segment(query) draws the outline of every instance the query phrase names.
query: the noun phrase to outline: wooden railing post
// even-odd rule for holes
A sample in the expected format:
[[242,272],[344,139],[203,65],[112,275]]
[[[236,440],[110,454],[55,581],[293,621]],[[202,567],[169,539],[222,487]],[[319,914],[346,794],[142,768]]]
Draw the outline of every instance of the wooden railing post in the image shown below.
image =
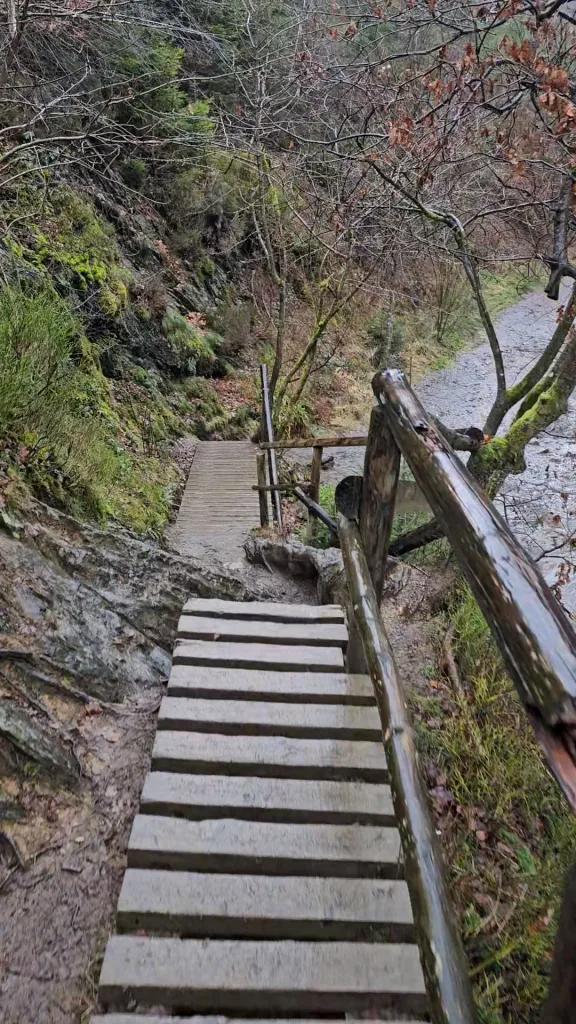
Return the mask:
[[400,465],[400,451],[388,425],[384,409],[378,406],[372,409],[365,458],[359,522],[361,539],[378,602],[381,598],[385,574],[386,562],[393,520]]
[[[267,370],[266,364],[262,363],[260,369],[261,377],[263,412],[263,423],[266,440],[269,444],[274,442],[274,437],[268,387]],[[274,487],[278,488],[278,475],[276,458],[276,454],[274,448],[268,448],[268,455],[269,474],[270,484]],[[271,492],[272,494],[272,504],[273,516],[279,528],[282,529],[282,517],[281,498],[279,490],[275,490]]]
[[266,472],[266,455],[263,451],[256,454],[257,476],[260,516],[260,523],[261,527],[265,527],[269,525],[268,506]]
[[[322,447],[314,446],[310,474],[310,497],[313,502],[319,505],[320,491],[320,483],[322,456],[323,451]],[[307,529],[306,533],[307,539],[312,539],[314,535],[315,519],[314,515],[309,510]]]

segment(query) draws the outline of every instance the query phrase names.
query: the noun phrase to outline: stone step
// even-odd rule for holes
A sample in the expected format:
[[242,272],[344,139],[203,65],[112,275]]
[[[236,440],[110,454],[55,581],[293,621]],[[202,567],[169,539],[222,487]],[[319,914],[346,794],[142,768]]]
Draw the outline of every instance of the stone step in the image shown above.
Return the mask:
[[389,786],[352,782],[254,778],[249,779],[237,776],[177,774],[152,771],[145,779],[140,808],[142,813],[199,820],[210,818],[233,818],[252,821],[265,821],[291,823],[394,824],[394,813]]
[[239,775],[278,778],[311,779],[328,779],[376,782],[388,782],[388,776],[382,743],[327,739],[294,739],[286,737],[245,736],[240,743],[237,737],[223,735],[161,730],[156,734],[152,755],[153,770],[182,773]]
[[373,687],[369,676],[329,672],[268,671],[252,669],[215,668],[198,665],[174,664],[169,678],[167,692],[169,696],[182,697],[228,698],[236,700],[255,700],[287,702],[302,704],[340,704],[366,706],[375,704]]
[[330,877],[402,878],[399,834],[396,829],[378,826],[259,823],[257,828],[250,822],[231,819],[194,821],[160,816],[139,814],[135,818],[128,846],[128,866],[136,868],[149,868],[218,873],[288,875],[306,875]]
[[337,605],[322,605],[316,606],[267,602],[245,602],[214,599],[193,598],[187,601],[183,608],[184,615],[208,616],[229,619],[245,619],[275,622],[328,623],[344,624],[345,620],[343,609]]
[[179,639],[229,642],[230,643],[266,644],[315,647],[339,647],[345,650],[348,637],[347,628],[344,624],[322,623],[281,622],[210,617],[184,614],[180,617],[177,630]]
[[340,647],[293,646],[270,644],[195,641],[185,641],[176,646],[173,658],[175,664],[199,665],[231,668],[272,669],[278,671],[298,671],[331,672],[344,670],[343,652]]
[[413,920],[406,882],[348,878],[273,877],[260,875],[222,874],[199,874],[177,871],[129,869],[126,873],[118,903],[117,928],[123,932],[152,932],[177,935],[183,938],[235,938],[242,937],[280,939],[389,941],[414,942]]
[[134,1000],[142,1005],[177,1007],[179,1012],[246,1012],[283,1013],[350,1012],[392,1007],[398,1012],[422,1012],[425,1007],[423,978],[416,945],[406,944],[381,944],[328,942],[184,940],[154,937],[114,936],[108,941],[100,981],[100,999],[104,1005],[124,1006]]
[[375,707],[367,708],[339,705],[302,705],[247,701],[192,699],[167,696],[161,701],[158,717],[158,730],[164,729],[237,735],[261,735],[312,738],[326,738],[382,741],[382,730],[378,712]]

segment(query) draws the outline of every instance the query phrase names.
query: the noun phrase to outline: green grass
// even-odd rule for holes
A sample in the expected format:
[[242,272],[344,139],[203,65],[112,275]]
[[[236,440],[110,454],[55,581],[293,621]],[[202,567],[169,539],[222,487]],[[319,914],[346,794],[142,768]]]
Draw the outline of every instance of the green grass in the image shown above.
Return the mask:
[[455,694],[448,685],[431,680],[427,694],[412,694],[419,747],[434,785],[442,784],[449,796],[438,816],[443,848],[450,864],[451,887],[459,912],[483,1024],[535,1024],[540,1018],[540,1007],[546,992],[556,917],[564,874],[574,859],[576,848],[576,823],[565,800],[545,766],[522,707],[506,675],[485,622],[467,586],[461,584],[447,614],[454,628],[454,647],[465,695]]
[[[144,413],[146,393],[125,407],[113,399],[109,383],[103,376],[94,349],[83,336],[81,326],[65,301],[46,285],[29,293],[14,285],[0,289],[0,437],[4,442],[0,468],[15,474],[40,497],[81,518],[86,517],[103,522],[110,517],[137,531],[160,535],[170,513],[171,487],[177,478],[173,468],[151,451],[148,455],[137,423],[131,417]],[[152,434],[160,428],[152,413],[146,427]]]
[[[313,547],[325,549],[335,544],[335,540],[332,533],[325,524],[316,519],[315,523],[314,536],[312,540],[306,539],[306,525],[305,523],[295,529],[295,535],[303,542],[308,544]],[[319,503],[324,510],[333,518],[337,519],[338,514],[335,503],[335,486],[330,484],[320,485]]]
[[[441,538],[403,556],[403,560],[413,565],[422,566],[438,566],[444,564],[449,556],[451,549],[445,538]],[[430,519],[430,513],[425,511],[411,511],[397,514],[394,518],[392,526],[391,541],[424,524]]]

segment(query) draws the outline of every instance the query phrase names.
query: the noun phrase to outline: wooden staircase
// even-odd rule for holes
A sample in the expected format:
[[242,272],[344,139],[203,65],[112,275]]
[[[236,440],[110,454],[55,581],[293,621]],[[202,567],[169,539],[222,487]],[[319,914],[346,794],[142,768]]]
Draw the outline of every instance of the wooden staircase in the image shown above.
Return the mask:
[[379,718],[369,677],[346,674],[344,660],[348,637],[341,608],[193,600],[184,607],[167,693],[161,704],[151,766],[129,842],[127,869],[118,904],[117,933],[108,941],[98,990],[104,1015],[92,1018],[92,1024],[185,1024],[198,1014],[224,1014],[239,1020],[244,1015],[277,1020],[288,1015],[398,1020],[426,1014],[424,986],[387,776]]

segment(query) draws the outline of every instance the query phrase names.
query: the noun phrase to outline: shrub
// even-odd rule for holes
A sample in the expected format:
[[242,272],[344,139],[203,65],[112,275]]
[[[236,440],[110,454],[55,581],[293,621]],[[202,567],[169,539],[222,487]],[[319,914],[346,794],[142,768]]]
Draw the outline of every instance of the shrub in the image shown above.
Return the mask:
[[113,480],[116,470],[115,456],[107,442],[106,384],[99,373],[85,372],[80,368],[83,356],[78,323],[63,299],[46,287],[31,295],[16,286],[7,286],[0,290],[0,435],[10,435],[28,448],[27,462],[33,482],[37,488],[58,498],[62,503],[75,502],[93,514],[103,514],[98,492]]
[[169,307],[162,321],[162,326],[165,336],[175,352],[179,357],[188,374],[196,374],[200,359],[209,364],[213,362],[215,357],[210,342],[210,338],[200,329],[190,322],[177,310],[173,307]]
[[129,187],[137,190],[141,188],[148,175],[148,165],[143,161],[136,158],[130,158],[123,161],[121,165],[121,174],[124,181]]

